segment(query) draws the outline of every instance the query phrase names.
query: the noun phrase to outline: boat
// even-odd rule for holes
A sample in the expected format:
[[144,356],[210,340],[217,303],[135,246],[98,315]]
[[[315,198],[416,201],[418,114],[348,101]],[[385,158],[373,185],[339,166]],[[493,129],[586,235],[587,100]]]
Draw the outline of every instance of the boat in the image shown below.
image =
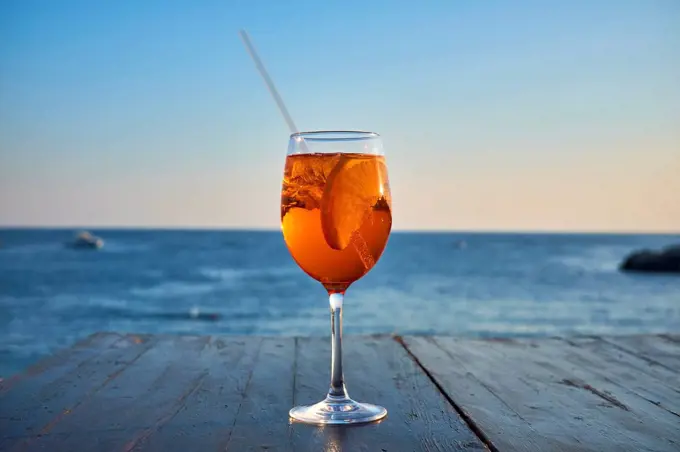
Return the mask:
[[104,245],[104,240],[94,235],[87,231],[80,231],[75,237],[73,241],[66,243],[69,247],[77,249],[101,249]]

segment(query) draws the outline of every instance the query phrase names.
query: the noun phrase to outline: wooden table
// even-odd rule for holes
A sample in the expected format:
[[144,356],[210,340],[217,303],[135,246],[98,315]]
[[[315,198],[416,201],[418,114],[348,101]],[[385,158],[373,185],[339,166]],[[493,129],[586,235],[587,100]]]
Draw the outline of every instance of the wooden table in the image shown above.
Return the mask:
[[556,338],[533,340],[477,340],[440,337],[349,336],[345,338],[345,374],[352,397],[386,406],[389,413],[385,421],[358,427],[319,427],[289,423],[287,412],[293,404],[317,402],[327,390],[329,366],[329,341],[324,338],[259,338],[129,335],[103,333],[94,335],[28,369],[26,373],[0,382],[0,450],[89,451],[323,451],[469,451],[473,450],[528,451],[680,451],[680,335]]

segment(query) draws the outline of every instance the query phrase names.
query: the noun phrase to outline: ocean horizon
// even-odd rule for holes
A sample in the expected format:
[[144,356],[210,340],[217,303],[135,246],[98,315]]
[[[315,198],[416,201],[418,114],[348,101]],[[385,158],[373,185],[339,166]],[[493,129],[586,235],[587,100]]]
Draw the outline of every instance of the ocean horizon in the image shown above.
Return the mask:
[[[288,253],[280,231],[264,229],[195,228],[0,227],[0,377],[19,372],[35,361],[97,331],[182,334],[311,336],[329,334],[328,303],[323,288],[300,270]],[[347,334],[441,334],[471,337],[537,337],[558,335],[663,333],[680,331],[680,279],[675,275],[622,273],[617,266],[633,250],[662,247],[680,242],[680,234],[655,233],[450,231],[393,231],[386,250],[376,267],[347,291],[343,325]],[[76,250],[66,246],[77,230],[90,230],[106,242],[101,250]]]

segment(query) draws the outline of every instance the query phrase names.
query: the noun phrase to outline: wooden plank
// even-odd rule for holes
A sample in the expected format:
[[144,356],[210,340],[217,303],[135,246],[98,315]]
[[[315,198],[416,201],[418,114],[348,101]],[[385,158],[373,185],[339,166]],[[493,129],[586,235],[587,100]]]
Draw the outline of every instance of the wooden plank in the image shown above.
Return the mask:
[[[546,437],[539,432],[499,395],[473,372],[474,368],[468,369],[466,360],[447,353],[430,337],[407,336],[402,338],[404,344],[428,373],[454,402],[465,418],[482,432],[487,443],[493,450],[532,451],[558,451],[565,450],[572,444],[563,442],[556,438]],[[587,449],[574,448],[575,451]]]
[[[131,407],[136,411],[131,413],[126,410],[125,403],[110,405],[106,415],[114,419],[122,418],[126,423],[108,427],[97,423],[85,423],[76,431],[69,427],[41,438],[31,438],[22,445],[30,445],[30,450],[57,450],[69,447],[76,447],[80,450],[192,450],[199,444],[202,450],[223,450],[241,403],[261,342],[261,338],[213,338],[199,352],[186,354],[180,361],[173,359],[174,354],[157,354],[157,358],[139,363],[140,368],[132,374],[138,375],[145,372],[156,375],[165,367],[162,379],[145,392],[136,391]],[[178,364],[188,369],[190,374],[201,374],[204,370],[208,371],[200,385],[183,399],[184,385],[175,381],[177,368],[172,363]],[[181,348],[168,337],[164,337],[158,348],[170,347],[181,355]],[[117,385],[127,386],[135,379],[133,375],[127,382],[120,380]],[[105,388],[101,393],[102,398],[110,397]],[[143,368],[152,364],[160,369]],[[133,396],[118,394],[125,400]],[[144,381],[134,380],[146,388]],[[150,426],[148,419],[156,421]],[[180,402],[171,407],[171,402]]]
[[293,393],[295,377],[295,357],[296,339],[292,338],[265,339],[243,401],[226,445],[222,450],[245,452],[252,451],[288,451],[292,450],[288,412],[293,405]]
[[[206,372],[204,368],[195,365],[209,341],[210,337],[184,336],[160,336],[153,347],[131,366],[108,383],[106,387],[95,394],[70,415],[67,420],[56,424],[53,429],[54,433],[67,432],[78,432],[85,424],[94,430],[137,428],[152,426],[189,393],[196,389]],[[107,416],[101,416],[102,407],[107,411]]]
[[130,438],[135,432],[116,429],[116,430],[88,431],[87,443],[85,447],[71,448],[67,448],[61,445],[75,444],[78,435],[71,433],[49,434],[42,437],[33,438],[33,441],[16,446],[11,449],[6,448],[4,444],[0,442],[0,451],[44,452],[81,451],[86,452],[119,451],[118,445],[120,444],[121,438]]
[[181,407],[171,418],[163,419],[155,425],[136,433],[126,445],[125,450],[163,451],[178,450],[176,451],[195,450],[198,444],[201,450],[224,450],[237,416],[241,410],[245,393],[253,374],[253,370],[262,355],[260,349],[264,347],[261,337],[239,338],[220,337],[212,339],[202,351],[200,358],[184,363],[208,371],[200,386],[186,398]]
[[677,368],[680,335],[609,338],[590,338],[492,341],[413,337],[403,338],[404,346],[389,337],[347,337],[344,344],[346,377],[350,394],[358,400],[382,404],[389,409],[386,421],[358,427],[319,427],[289,422],[287,411],[295,404],[318,402],[327,392],[330,355],[328,338],[224,338],[98,334],[37,365],[23,375],[0,382],[0,450],[79,450],[170,451],[174,450],[297,451],[317,450],[386,451],[414,450],[443,451],[492,449],[538,451],[678,450],[680,442],[680,387]]
[[136,438],[132,432],[141,432],[161,424],[180,409],[185,399],[197,389],[206,373],[203,368],[193,365],[208,341],[209,337],[174,336],[159,336],[154,346],[116,376],[108,380],[106,385],[80,403],[76,409],[63,415],[42,432],[44,436],[33,438],[26,442],[32,448],[50,450],[100,450],[102,440],[112,449],[123,450]]
[[608,342],[596,337],[577,337],[579,338],[560,339],[571,345],[570,354],[565,356],[566,360],[582,367],[587,368],[617,385],[628,389],[653,404],[676,415],[680,416],[680,374],[651,364],[635,355],[620,350]]
[[619,364],[620,366],[637,370],[649,376],[650,379],[656,380],[662,382],[672,388],[678,388],[678,372],[652,361],[645,357],[641,357],[610,342],[610,337],[603,338],[590,336],[591,337],[571,337],[563,340],[582,349],[586,349],[603,358]]
[[500,450],[586,450],[590,451],[621,450],[676,450],[679,441],[676,416],[651,404],[632,391],[608,380],[597,373],[570,363],[561,362],[570,352],[571,345],[560,341],[506,341],[460,340],[442,337],[432,338],[406,337],[404,341],[406,345],[466,415],[482,430],[494,447]]
[[213,340],[189,337],[161,337],[151,349],[79,404],[76,409],[61,417],[39,436],[21,438],[14,450],[119,450],[132,451],[211,450],[258,451],[264,450],[305,451],[332,448],[356,451],[390,450],[485,450],[484,446],[470,430],[401,346],[388,337],[376,338],[351,338],[345,346],[346,362],[354,368],[345,372],[358,398],[384,404],[390,412],[386,422],[355,428],[322,428],[301,424],[290,425],[287,413],[294,403],[312,403],[322,398],[327,390],[330,354],[329,339],[258,338]]
[[[633,438],[644,444],[650,444],[650,437],[664,439],[670,444],[679,439],[680,417],[671,411],[665,410],[630,388],[635,376],[627,372],[624,376],[619,365],[611,365],[594,357],[590,360],[586,359],[586,355],[578,353],[578,348],[562,340],[556,339],[540,339],[502,342],[484,341],[478,345],[486,354],[491,350],[504,356],[511,360],[520,359],[523,364],[521,368],[531,368],[525,374],[550,384],[563,384],[592,394],[600,399],[600,406],[610,408],[605,411],[608,416],[615,419],[618,432]],[[668,397],[669,403],[674,405],[679,402],[673,397]],[[546,370],[545,374],[540,377],[537,371],[540,367]],[[620,413],[617,408],[627,413]]]
[[614,336],[605,338],[606,341],[620,348],[645,360],[652,366],[662,367],[676,372],[680,372],[680,342],[673,340],[673,336],[666,337],[658,335],[633,335],[631,336]]
[[[292,427],[292,443],[294,451],[327,450],[368,451],[438,451],[486,450],[484,446],[460,418],[453,408],[442,396],[435,386],[397,342],[388,337],[347,337],[343,343],[345,375],[349,393],[355,400],[384,405],[388,411],[388,418],[382,422],[355,427],[319,427],[295,423]],[[298,339],[295,380],[295,404],[308,404],[317,402],[323,398],[328,390],[330,351],[330,340],[323,338]]]
[[[626,447],[636,450],[674,450],[680,440],[679,419],[673,414],[662,410],[628,389],[616,384],[589,368],[584,368],[565,362],[573,348],[563,341],[547,340],[535,341],[477,341],[477,354],[504,359],[508,364],[522,363],[513,367],[519,380],[517,385],[529,392],[533,390],[548,395],[549,402],[541,405],[531,403],[527,412],[527,420],[538,408],[560,410],[554,417],[556,422],[561,419],[559,424],[562,430],[576,440],[589,441],[599,450],[605,447],[617,448],[622,451]],[[603,431],[609,432],[600,435],[605,441],[599,445],[589,437]],[[568,412],[577,413],[570,419],[564,415]],[[570,387],[565,392],[563,386]],[[542,397],[533,400],[542,401]],[[453,339],[446,339],[452,344]],[[522,402],[527,404],[526,397]]]
[[[357,364],[357,369],[346,374],[355,380],[359,396],[380,397],[383,392],[397,401],[404,399],[416,407],[395,403],[387,408],[391,409],[389,422],[356,428],[319,427],[300,424],[290,425],[287,413],[294,403],[303,403],[294,399],[294,387],[298,397],[305,398],[310,403],[323,397],[327,391],[330,351],[328,339],[300,339],[296,341],[291,338],[265,339],[247,384],[246,394],[241,402],[233,427],[216,432],[208,430],[203,434],[192,429],[181,442],[162,442],[157,440],[163,435],[163,429],[151,437],[141,450],[184,450],[177,445],[195,445],[198,440],[202,450],[260,451],[265,450],[297,451],[318,450],[328,447],[341,447],[345,450],[483,450],[483,446],[459,419],[456,414],[400,347],[387,337],[370,341],[383,344],[376,348],[374,343],[367,346],[374,351],[370,357],[365,355],[363,339],[358,339],[353,346],[346,345],[346,359]],[[405,369],[406,376],[392,375],[381,362],[381,357],[396,355],[403,363],[397,365]],[[404,380],[403,387],[408,390],[405,398],[394,394],[394,381]],[[391,385],[381,380],[386,377]],[[397,363],[391,358],[385,362]],[[431,410],[433,419],[427,417]],[[413,387],[419,391],[413,395]]]
[[[57,363],[49,359],[54,365],[34,374],[29,370],[14,387],[0,398],[0,429],[5,437],[22,437],[47,433],[54,425],[80,405],[85,400],[99,390],[148,350],[154,342],[147,335],[108,335],[93,337],[94,341],[88,340],[88,348],[98,343],[101,347],[97,356],[85,356],[81,353],[82,347],[78,345],[73,348],[74,356],[70,357],[60,354],[61,358]],[[85,359],[76,366],[76,360]]]
[[22,373],[4,379],[0,378],[0,401],[9,390],[22,392],[26,392],[27,388],[32,388],[44,386],[62,377],[73,370],[77,366],[84,362],[97,356],[102,350],[107,348],[122,338],[122,335],[115,333],[95,333],[78,342],[70,348],[62,349],[32,365]]

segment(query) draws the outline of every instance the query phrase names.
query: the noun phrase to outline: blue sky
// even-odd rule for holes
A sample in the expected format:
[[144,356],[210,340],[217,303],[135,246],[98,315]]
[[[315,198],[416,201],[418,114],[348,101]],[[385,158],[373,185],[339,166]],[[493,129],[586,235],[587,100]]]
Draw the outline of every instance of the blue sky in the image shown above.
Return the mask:
[[280,180],[289,132],[238,37],[239,28],[247,29],[300,129],[357,129],[378,131],[384,136],[394,200],[394,224],[397,229],[680,231],[680,2],[672,0],[526,1],[369,1],[119,1],[115,2],[8,0],[0,3],[0,224],[17,225],[212,227],[278,228]]

